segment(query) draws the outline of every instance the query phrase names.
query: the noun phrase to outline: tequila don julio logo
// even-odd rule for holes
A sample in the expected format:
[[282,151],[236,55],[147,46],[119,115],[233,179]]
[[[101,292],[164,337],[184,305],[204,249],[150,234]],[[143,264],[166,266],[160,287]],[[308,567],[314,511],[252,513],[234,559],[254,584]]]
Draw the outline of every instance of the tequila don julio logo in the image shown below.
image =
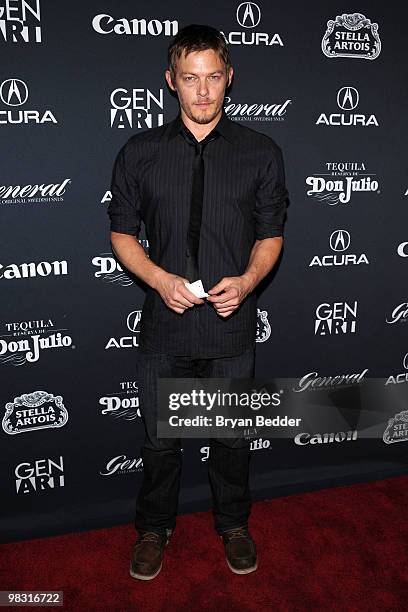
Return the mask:
[[0,365],[7,365],[20,366],[29,363],[37,362],[40,358],[44,350],[74,347],[71,336],[66,333],[68,330],[64,328],[56,329],[51,319],[16,322],[10,322],[5,324],[5,334],[0,335]]
[[368,172],[364,162],[326,162],[325,167],[325,171],[307,177],[305,183],[311,188],[305,193],[322,203],[331,206],[338,204],[346,204],[350,203],[355,193],[380,193],[378,180],[375,179],[376,175]]

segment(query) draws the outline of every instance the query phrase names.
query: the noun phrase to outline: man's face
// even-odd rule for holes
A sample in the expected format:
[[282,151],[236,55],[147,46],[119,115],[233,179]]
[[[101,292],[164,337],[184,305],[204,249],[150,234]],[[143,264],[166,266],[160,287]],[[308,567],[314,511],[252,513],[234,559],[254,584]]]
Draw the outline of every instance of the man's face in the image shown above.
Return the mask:
[[215,118],[222,108],[226,87],[230,84],[233,72],[232,66],[230,67],[227,81],[225,65],[217,53],[212,48],[207,50],[191,52],[186,56],[184,52],[177,64],[175,83],[172,83],[169,69],[165,74],[168,85],[172,90],[177,92],[181,108],[191,121],[201,124],[208,124]]

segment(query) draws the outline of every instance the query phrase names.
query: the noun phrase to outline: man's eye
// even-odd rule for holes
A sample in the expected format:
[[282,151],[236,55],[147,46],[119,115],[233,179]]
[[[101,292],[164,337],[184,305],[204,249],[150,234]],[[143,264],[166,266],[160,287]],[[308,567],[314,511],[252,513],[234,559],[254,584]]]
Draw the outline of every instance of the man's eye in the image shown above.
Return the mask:
[[187,76],[183,78],[187,81],[192,81],[193,79],[193,77],[191,76]]
[[218,75],[212,75],[210,78],[214,80],[219,80],[220,78],[220,76]]

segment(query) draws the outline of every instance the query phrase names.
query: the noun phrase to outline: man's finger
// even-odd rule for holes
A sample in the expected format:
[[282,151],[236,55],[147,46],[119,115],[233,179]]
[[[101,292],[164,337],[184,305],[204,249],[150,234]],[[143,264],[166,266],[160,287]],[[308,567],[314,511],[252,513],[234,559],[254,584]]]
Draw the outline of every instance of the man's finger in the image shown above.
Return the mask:
[[223,317],[226,317],[230,315],[231,313],[232,315],[233,310],[229,310],[225,312],[216,311],[218,312],[216,313]]
[[184,308],[189,307],[193,307],[194,303],[185,298],[181,295],[177,295],[177,297],[171,298],[172,305],[176,305]]
[[221,291],[231,282],[229,278],[225,277],[215,285],[207,291],[208,293],[213,294],[219,293]]
[[229,302],[229,303],[224,305],[224,304],[220,306],[216,305],[214,306],[217,311],[218,312],[222,312],[227,310],[234,309],[239,305],[234,302]]
[[185,308],[172,307],[172,310],[178,313],[179,314],[183,314],[185,310]]
[[178,292],[185,298],[191,302],[196,304],[200,304],[203,303],[203,299],[196,296],[184,285],[181,285],[177,287]]
[[233,298],[237,297],[238,294],[236,289],[232,288],[231,288],[219,296],[211,296],[207,299],[213,303],[223,304],[229,300],[233,299]]
[[238,305],[234,304],[230,304],[229,306],[216,307],[217,312],[224,312],[229,310],[233,310],[237,308]]

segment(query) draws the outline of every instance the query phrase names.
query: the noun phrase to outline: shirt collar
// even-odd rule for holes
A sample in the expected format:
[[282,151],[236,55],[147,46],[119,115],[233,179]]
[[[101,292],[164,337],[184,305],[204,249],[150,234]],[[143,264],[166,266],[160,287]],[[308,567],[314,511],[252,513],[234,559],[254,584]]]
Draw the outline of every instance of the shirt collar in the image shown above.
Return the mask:
[[[223,107],[221,116],[215,127],[213,129],[218,131],[228,142],[233,143],[234,141],[234,134],[233,129],[232,122],[227,116]],[[181,112],[177,116],[170,124],[170,128],[168,136],[169,141],[175,137],[180,133],[182,129],[186,127],[184,123],[181,118]]]

